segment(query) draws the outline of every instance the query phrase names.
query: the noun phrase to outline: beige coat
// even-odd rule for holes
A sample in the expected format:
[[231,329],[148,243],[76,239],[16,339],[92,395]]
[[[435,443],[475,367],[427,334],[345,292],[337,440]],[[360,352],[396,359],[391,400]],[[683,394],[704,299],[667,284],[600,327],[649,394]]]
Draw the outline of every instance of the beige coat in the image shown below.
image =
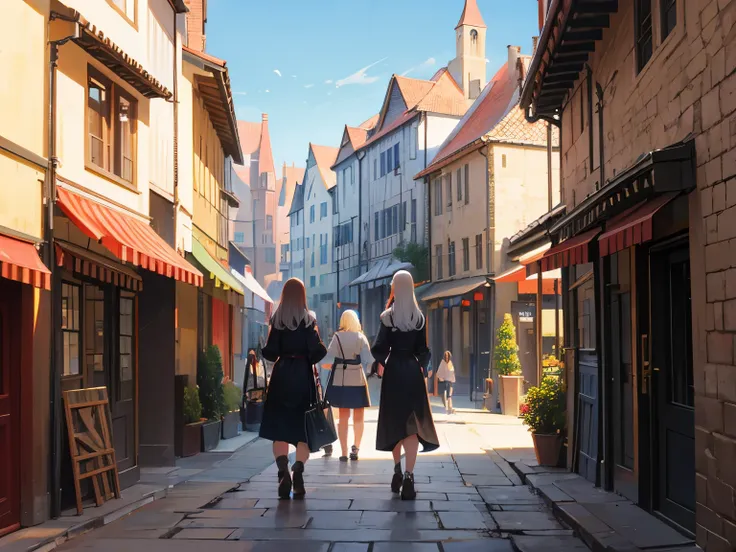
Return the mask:
[[[328,348],[327,354],[322,365],[326,368],[331,368],[336,358],[354,359],[360,355],[361,365],[348,365],[344,370],[342,364],[338,364],[332,382],[333,386],[347,386],[354,387],[367,385],[365,374],[365,368],[370,366],[373,361],[368,340],[362,332],[339,331],[333,337]],[[342,344],[342,352],[339,345]]]
[[452,361],[448,363],[443,359],[440,364],[437,372],[437,376],[438,380],[450,382],[455,383],[455,370]]

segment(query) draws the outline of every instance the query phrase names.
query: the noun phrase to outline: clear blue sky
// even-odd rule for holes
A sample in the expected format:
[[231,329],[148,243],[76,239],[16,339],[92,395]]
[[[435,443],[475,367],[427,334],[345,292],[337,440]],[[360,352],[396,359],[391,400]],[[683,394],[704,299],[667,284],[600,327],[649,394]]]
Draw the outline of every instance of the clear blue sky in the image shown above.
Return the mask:
[[[304,166],[309,142],[338,147],[345,124],[357,125],[379,111],[392,73],[426,79],[455,56],[454,29],[462,12],[464,0],[208,0],[207,53],[227,60],[238,118],[258,122],[262,112],[268,113],[274,157],[278,174],[283,162]],[[537,0],[477,0],[488,29],[486,47],[489,79],[506,59],[508,44],[522,46],[522,53],[531,54],[532,36],[537,35]]]

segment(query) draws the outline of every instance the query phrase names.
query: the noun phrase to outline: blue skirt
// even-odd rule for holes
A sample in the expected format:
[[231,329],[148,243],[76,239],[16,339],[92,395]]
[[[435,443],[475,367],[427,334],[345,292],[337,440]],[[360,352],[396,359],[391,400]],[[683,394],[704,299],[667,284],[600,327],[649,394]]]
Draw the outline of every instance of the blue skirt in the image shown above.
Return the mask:
[[326,397],[331,406],[339,408],[355,409],[360,408],[366,408],[371,406],[370,399],[367,386],[341,386],[329,385],[327,392]]

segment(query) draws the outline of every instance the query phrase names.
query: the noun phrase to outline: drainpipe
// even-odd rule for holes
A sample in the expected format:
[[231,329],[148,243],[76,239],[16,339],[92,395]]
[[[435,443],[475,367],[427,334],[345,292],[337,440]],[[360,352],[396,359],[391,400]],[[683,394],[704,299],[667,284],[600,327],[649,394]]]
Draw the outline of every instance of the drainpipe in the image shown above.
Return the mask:
[[[424,178],[427,188],[425,207],[425,235],[424,240],[425,244],[428,244],[428,263],[429,273],[427,276],[431,282],[433,272],[432,271],[432,255],[431,246],[432,242],[431,207],[431,181],[429,176]],[[428,163],[428,120],[427,113],[423,112],[421,116],[424,123],[424,163],[423,170],[426,170]]]
[[51,454],[49,486],[50,490],[50,513],[52,518],[58,518],[61,514],[61,444],[62,440],[61,393],[61,375],[58,371],[60,367],[55,352],[60,350],[60,343],[57,343],[57,322],[61,317],[61,302],[56,300],[59,294],[60,286],[55,268],[54,243],[54,209],[56,198],[56,175],[58,163],[56,152],[55,120],[56,116],[56,76],[60,47],[70,40],[78,36],[78,25],[76,20],[51,11],[47,33],[49,37],[51,33],[50,24],[57,19],[75,24],[74,34],[49,43],[48,126],[48,159],[44,203],[45,208],[44,225],[45,251],[44,260],[51,273],[52,287],[50,293],[50,349],[49,353],[50,379],[50,444]]
[[548,182],[548,212],[551,212],[553,207],[552,188],[553,188],[552,165],[552,128],[551,124],[547,121],[547,160]]
[[173,160],[174,166],[173,165],[174,210],[173,214],[174,222],[174,228],[175,250],[178,246],[177,240],[178,228],[178,217],[180,205],[178,185],[178,94],[178,61],[177,57],[178,49],[177,14],[174,10],[174,35],[173,76]]
[[[362,214],[363,193],[362,182],[362,162],[366,155],[365,150],[360,150],[356,155],[358,160],[359,186],[359,199],[358,203],[359,207],[358,219],[359,223],[358,232],[358,256],[359,274],[362,274],[363,259],[362,232],[363,223]],[[358,284],[358,303],[360,311],[363,312],[362,297],[362,286]]]

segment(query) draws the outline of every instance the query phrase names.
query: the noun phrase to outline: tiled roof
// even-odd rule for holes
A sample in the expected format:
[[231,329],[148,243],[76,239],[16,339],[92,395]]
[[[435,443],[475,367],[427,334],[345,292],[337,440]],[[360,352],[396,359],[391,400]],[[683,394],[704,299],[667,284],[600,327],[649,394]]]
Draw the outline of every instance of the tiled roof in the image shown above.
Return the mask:
[[477,0],[466,0],[464,9],[460,19],[456,27],[456,29],[461,26],[465,25],[482,28],[486,28],[484,21],[477,4]]
[[416,109],[420,111],[445,114],[446,115],[463,116],[467,110],[467,104],[465,100],[464,95],[447,71],[440,76],[429,91],[416,105]]
[[238,130],[241,148],[244,155],[252,155],[258,151],[259,156],[258,163],[259,161],[258,173],[275,173],[275,170],[268,126],[268,115],[263,113],[261,122],[238,121]]
[[383,128],[367,140],[360,149],[362,149],[375,142],[394,131],[413,119],[418,116],[419,112],[413,109],[406,111],[389,125]]
[[357,128],[369,130],[375,127],[380,117],[380,114],[376,114],[370,118],[359,125],[358,126]]
[[[517,105],[509,111],[501,122],[494,127],[492,131],[487,134],[488,139],[509,142],[519,142],[524,144],[528,144],[544,146],[547,142],[547,122],[540,120],[532,124],[526,120],[523,109]],[[552,143],[553,147],[559,147],[559,135],[553,128]]]
[[256,152],[260,143],[261,129],[261,122],[238,121],[238,128],[242,151],[244,155],[250,155]]
[[323,146],[312,144],[310,142],[310,147],[325,185],[328,190],[336,184],[336,174],[331,168],[334,164],[340,149],[327,146]]
[[346,130],[350,139],[350,141],[354,149],[356,149],[363,145],[367,141],[368,130],[360,128],[346,127]]
[[406,104],[407,109],[410,109],[416,106],[419,101],[427,95],[434,85],[433,81],[429,81],[404,77],[398,76],[394,76],[394,79]]
[[262,117],[261,134],[259,146],[259,174],[268,173],[275,173],[274,161],[271,147],[270,136],[268,125],[268,115],[264,113]]
[[291,215],[296,212],[304,208],[304,184],[298,184],[295,188],[291,205],[288,215]]
[[283,207],[291,204],[296,185],[303,180],[305,169],[293,166],[284,165],[282,173],[281,183],[281,187],[279,191],[279,197],[278,206]]

